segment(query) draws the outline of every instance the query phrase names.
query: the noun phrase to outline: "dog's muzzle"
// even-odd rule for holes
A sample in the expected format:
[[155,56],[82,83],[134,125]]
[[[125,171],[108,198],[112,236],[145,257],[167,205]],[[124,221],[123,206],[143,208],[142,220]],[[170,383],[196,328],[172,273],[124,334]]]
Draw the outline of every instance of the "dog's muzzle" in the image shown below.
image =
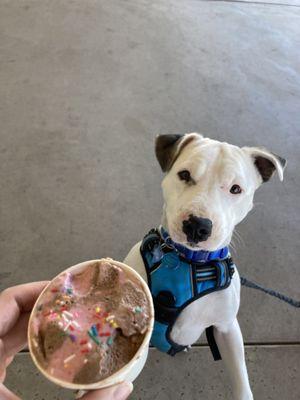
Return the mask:
[[209,219],[195,216],[191,214],[190,214],[188,220],[184,220],[182,223],[182,230],[186,235],[188,242],[197,244],[199,242],[206,241],[211,234],[212,230],[212,221]]

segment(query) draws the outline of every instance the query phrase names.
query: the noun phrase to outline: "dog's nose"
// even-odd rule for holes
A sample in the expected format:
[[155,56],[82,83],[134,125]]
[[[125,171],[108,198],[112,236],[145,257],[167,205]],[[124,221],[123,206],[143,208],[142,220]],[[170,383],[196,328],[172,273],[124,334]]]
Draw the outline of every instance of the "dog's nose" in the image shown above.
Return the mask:
[[202,241],[206,241],[211,234],[212,230],[212,222],[210,219],[199,217],[197,217],[191,214],[188,220],[184,220],[182,224],[182,230],[186,235],[189,242],[197,243]]

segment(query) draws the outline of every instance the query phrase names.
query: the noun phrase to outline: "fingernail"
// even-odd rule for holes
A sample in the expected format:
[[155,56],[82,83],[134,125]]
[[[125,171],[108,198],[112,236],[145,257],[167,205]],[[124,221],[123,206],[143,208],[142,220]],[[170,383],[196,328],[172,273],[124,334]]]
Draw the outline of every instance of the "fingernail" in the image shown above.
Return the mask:
[[133,384],[130,382],[123,382],[117,387],[114,393],[113,398],[115,400],[125,400],[129,396],[133,389]]

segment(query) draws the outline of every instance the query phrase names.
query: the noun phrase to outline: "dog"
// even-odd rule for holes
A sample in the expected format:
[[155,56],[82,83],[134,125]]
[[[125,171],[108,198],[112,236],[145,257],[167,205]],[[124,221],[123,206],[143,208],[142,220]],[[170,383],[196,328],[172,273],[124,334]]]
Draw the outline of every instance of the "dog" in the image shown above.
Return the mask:
[[[253,207],[253,197],[256,190],[261,184],[268,181],[276,171],[282,182],[286,160],[263,148],[253,147],[239,147],[207,138],[198,133],[190,133],[182,135],[159,135],[156,139],[155,149],[157,159],[165,176],[162,182],[162,188],[164,201],[161,228],[171,242],[180,246],[186,252],[202,252],[210,254],[229,245],[236,225],[242,221]],[[187,303],[173,322],[169,334],[170,342],[183,347],[189,346],[197,341],[206,328],[212,327],[215,342],[226,366],[232,383],[233,399],[238,400],[252,400],[253,396],[249,382],[245,360],[243,340],[237,318],[240,301],[240,278],[235,265],[234,272],[230,278],[230,284],[224,285],[223,290],[213,290],[206,295]],[[132,267],[149,283],[150,276],[145,267],[145,258],[140,251],[143,242],[139,242],[130,251],[123,262]],[[174,275],[181,270],[175,268]]]

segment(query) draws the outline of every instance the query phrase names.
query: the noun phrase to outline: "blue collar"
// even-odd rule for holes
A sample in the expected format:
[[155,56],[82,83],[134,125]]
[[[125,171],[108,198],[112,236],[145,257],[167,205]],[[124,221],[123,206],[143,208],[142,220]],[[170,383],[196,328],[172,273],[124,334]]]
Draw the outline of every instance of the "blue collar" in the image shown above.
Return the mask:
[[194,251],[180,244],[173,241],[170,237],[168,232],[161,226],[159,230],[162,238],[168,246],[172,247],[178,251],[180,255],[190,261],[199,262],[205,262],[207,261],[226,258],[229,254],[229,250],[227,246],[223,248],[213,251],[198,250]]

